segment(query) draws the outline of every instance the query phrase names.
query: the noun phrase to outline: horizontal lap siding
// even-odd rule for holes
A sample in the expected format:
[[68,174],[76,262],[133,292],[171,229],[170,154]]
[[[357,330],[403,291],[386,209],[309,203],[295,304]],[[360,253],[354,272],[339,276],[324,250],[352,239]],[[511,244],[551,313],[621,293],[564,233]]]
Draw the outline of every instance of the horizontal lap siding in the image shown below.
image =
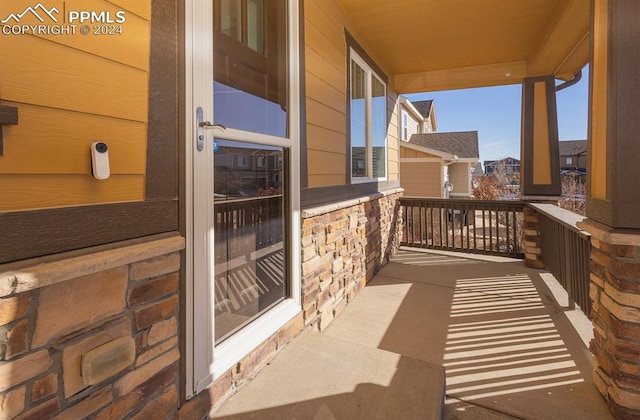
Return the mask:
[[392,91],[390,85],[387,88],[387,117],[388,121],[387,140],[387,146],[388,154],[387,158],[388,164],[388,180],[399,180],[399,152],[398,125],[398,95]]
[[[60,23],[64,20],[62,10],[110,11],[112,18],[118,10],[126,10],[126,21],[122,24],[124,35],[80,35],[78,26],[76,34],[39,36],[25,35],[3,35],[3,44],[0,50],[0,103],[18,108],[19,125],[4,127],[4,154],[0,158],[0,212],[144,200],[147,144],[150,29],[150,0],[131,2],[95,0],[66,0],[65,4],[56,0],[46,3],[47,7],[55,6],[61,11],[58,15]],[[109,147],[111,178],[99,182],[91,176],[90,144],[94,141],[105,141]],[[21,12],[34,2],[18,0],[0,4],[0,16]]]
[[440,163],[434,162],[401,162],[401,186],[404,190],[405,196],[432,197],[441,197],[441,167]]
[[[345,28],[355,35],[355,31],[341,8],[332,0],[306,0],[304,4],[305,24],[305,51],[306,103],[308,179],[309,187],[345,185],[349,177],[346,171],[348,158],[347,147],[347,46],[344,34]],[[392,86],[388,86],[388,179],[398,179],[399,167],[398,163],[397,118],[395,107],[397,96],[392,90]]]
[[469,190],[470,168],[468,163],[457,163],[449,166],[449,173],[450,181],[454,186],[453,193],[468,194],[472,191]]

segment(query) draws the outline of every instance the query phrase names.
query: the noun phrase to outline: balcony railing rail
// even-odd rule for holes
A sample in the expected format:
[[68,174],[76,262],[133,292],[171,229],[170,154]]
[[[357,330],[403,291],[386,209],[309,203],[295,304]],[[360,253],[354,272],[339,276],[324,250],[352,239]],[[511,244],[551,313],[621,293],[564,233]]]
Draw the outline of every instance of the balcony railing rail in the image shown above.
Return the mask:
[[273,196],[261,197],[225,199],[216,199],[214,203],[215,238],[216,244],[223,244],[226,249],[226,253],[216,253],[216,259],[232,259],[244,255],[248,247],[254,250],[259,250],[282,242],[284,237],[283,226],[283,195],[274,195]]
[[570,309],[575,308],[575,302],[579,305],[584,314],[590,317],[591,307],[591,300],[589,296],[590,272],[590,254],[591,250],[590,235],[577,227],[577,223],[585,219],[585,217],[551,204],[532,204],[527,204],[536,211],[540,223],[541,245],[541,257],[544,264],[568,293]]
[[524,259],[522,242],[524,217],[523,213],[524,205],[523,201],[495,201],[456,199],[439,199],[408,197],[402,197],[400,201],[403,220],[403,236],[401,245],[441,250],[485,254]]

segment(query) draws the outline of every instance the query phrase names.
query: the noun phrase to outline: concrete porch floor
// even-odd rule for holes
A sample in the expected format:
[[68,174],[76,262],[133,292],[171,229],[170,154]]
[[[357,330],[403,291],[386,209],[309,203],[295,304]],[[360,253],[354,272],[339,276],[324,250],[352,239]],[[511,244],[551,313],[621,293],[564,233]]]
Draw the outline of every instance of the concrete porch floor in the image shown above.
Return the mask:
[[592,325],[581,312],[566,309],[566,296],[549,273],[526,268],[521,261],[497,258],[481,260],[403,249],[376,276],[343,312],[321,333],[305,331],[284,349],[259,374],[219,408],[213,417],[223,419],[605,419],[611,418],[606,404],[591,382],[592,358],[587,348]]

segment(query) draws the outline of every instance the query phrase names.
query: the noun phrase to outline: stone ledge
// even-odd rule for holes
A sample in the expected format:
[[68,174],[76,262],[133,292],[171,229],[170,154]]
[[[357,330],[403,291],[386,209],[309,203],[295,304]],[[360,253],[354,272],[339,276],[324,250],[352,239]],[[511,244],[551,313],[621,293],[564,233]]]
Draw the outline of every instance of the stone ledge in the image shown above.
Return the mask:
[[177,235],[168,238],[158,239],[154,236],[147,242],[130,245],[85,255],[66,258],[53,262],[4,271],[0,267],[0,298],[16,293],[21,293],[103,271],[116,267],[125,265],[182,250],[185,246],[185,239]]
[[301,215],[302,219],[318,216],[336,211],[355,206],[360,204],[391,195],[404,192],[404,188],[396,188],[383,191],[377,193],[343,201],[302,210]]
[[592,241],[595,239],[605,242],[611,245],[617,245],[640,246],[640,230],[625,229],[615,230],[607,226],[590,219],[585,219],[585,220],[577,224],[578,228],[588,232],[592,237]]

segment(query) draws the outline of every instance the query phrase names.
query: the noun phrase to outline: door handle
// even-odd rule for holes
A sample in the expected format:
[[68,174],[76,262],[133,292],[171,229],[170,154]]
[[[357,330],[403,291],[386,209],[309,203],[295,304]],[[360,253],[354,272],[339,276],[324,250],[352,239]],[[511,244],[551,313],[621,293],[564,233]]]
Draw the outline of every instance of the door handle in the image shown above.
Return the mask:
[[204,121],[204,111],[202,107],[197,107],[196,112],[197,132],[196,145],[197,151],[204,151],[204,143],[205,137],[204,128],[216,128],[224,130],[227,128],[221,124],[214,124],[209,121]]
[[213,124],[209,121],[201,121],[203,122],[199,122],[199,126],[205,128],[216,128],[224,130],[226,130],[226,126],[225,126],[221,124]]

